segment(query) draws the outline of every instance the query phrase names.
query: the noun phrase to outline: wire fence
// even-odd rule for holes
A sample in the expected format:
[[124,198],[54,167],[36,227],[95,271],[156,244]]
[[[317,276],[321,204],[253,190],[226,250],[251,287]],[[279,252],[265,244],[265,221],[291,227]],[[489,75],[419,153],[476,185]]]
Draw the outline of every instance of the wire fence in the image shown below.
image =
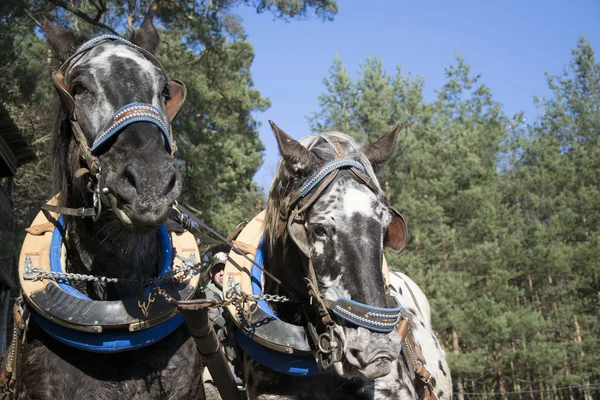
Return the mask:
[[454,397],[464,396],[467,397],[492,396],[499,396],[522,395],[545,393],[552,393],[584,389],[596,388],[600,388],[600,383],[595,383],[591,384],[584,384],[571,386],[557,387],[555,388],[551,387],[543,389],[536,389],[515,391],[495,392],[453,392]]

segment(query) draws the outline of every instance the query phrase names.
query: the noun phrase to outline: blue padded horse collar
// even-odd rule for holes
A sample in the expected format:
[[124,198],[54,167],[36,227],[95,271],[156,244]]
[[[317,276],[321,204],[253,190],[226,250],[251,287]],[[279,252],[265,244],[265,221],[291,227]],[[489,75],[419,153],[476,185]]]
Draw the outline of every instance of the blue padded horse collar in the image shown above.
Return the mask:
[[[160,226],[156,233],[160,249],[158,278],[145,281],[121,281],[140,287],[140,295],[116,300],[93,300],[72,286],[73,279],[117,282],[114,278],[72,274],[66,273],[63,266],[65,253],[64,241],[65,225],[63,217],[53,213],[51,218],[40,212],[27,232],[22,249],[19,264],[19,275],[21,288],[34,320],[48,335],[61,342],[75,348],[98,353],[113,353],[137,349],[153,344],[176,330],[184,321],[176,306],[157,294],[156,286],[176,299],[190,299],[198,286],[199,275],[195,268],[183,268],[194,260],[199,251],[194,238],[189,232],[169,231],[166,225]],[[176,252],[180,257],[174,258]],[[147,286],[141,287],[144,282]]]
[[[183,323],[183,317],[179,313],[152,327],[135,331],[128,329],[106,329],[99,333],[82,331],[66,327],[55,322],[35,310],[32,315],[36,322],[44,331],[57,340],[75,348],[98,353],[109,353],[120,352],[142,348],[158,341],[174,331]],[[64,228],[64,222],[61,216],[52,236],[52,242],[50,250],[50,265],[53,272],[64,273],[60,258],[61,247],[63,238],[61,232]],[[171,270],[173,250],[166,226],[162,225],[157,232],[161,247],[162,259],[159,276],[166,274]],[[72,303],[73,307],[82,300],[89,303],[89,307],[92,307],[92,303],[97,303],[71,286],[67,279],[58,282],[58,286],[64,293],[58,298],[64,298]],[[42,302],[38,305],[43,308]],[[151,288],[146,288],[147,293]],[[103,302],[108,304],[113,302]]]

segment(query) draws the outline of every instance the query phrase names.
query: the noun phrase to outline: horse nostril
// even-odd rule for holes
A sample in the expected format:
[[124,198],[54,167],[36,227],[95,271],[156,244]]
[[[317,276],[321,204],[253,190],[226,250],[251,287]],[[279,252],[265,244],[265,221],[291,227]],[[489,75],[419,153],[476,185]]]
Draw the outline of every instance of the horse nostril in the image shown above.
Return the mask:
[[356,348],[349,348],[346,357],[349,363],[357,367],[360,367],[362,363],[361,360],[361,353],[362,351]]
[[171,192],[174,188],[176,184],[177,180],[177,175],[174,173],[173,172],[166,188],[165,189],[163,193],[163,196],[165,196]]
[[123,174],[125,180],[131,187],[136,188],[136,179],[134,170],[132,166],[130,164],[125,170]]
[[119,174],[119,177],[116,184],[116,192],[123,200],[127,201],[131,201],[137,194],[141,180],[140,174],[134,165],[128,165],[123,168]]

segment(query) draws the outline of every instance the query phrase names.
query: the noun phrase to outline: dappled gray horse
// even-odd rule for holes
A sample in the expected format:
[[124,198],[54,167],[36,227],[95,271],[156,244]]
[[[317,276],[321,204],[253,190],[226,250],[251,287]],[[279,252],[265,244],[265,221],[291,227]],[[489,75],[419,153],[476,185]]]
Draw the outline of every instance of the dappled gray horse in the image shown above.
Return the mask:
[[[264,237],[261,242],[264,269],[282,282],[264,276],[264,293],[292,296],[295,301],[272,305],[275,317],[292,324],[307,326],[309,334],[319,347],[316,353],[320,369],[316,369],[314,357],[294,358],[288,365],[276,354],[264,357],[271,349],[261,348],[239,336],[245,356],[244,368],[251,399],[388,399],[451,398],[451,381],[443,350],[439,346],[431,327],[428,302],[420,289],[406,276],[392,274],[391,286],[386,284],[382,267],[384,247],[399,252],[404,246],[407,231],[402,217],[390,207],[375,175],[392,154],[400,127],[396,127],[365,150],[344,133],[330,132],[308,137],[298,143],[272,123],[282,156],[268,199]],[[422,347],[422,361],[431,375],[427,383],[414,374],[422,365],[405,360],[401,355],[402,336],[397,332],[399,304],[403,318],[408,319],[411,333],[415,338],[411,348]]]
[[[160,38],[151,21],[145,21],[130,42],[112,35],[104,35],[91,40],[78,34],[58,29],[46,21],[44,28],[48,41],[63,64],[53,78],[63,106],[55,111],[59,117],[53,139],[54,181],[57,203],[46,207],[48,219],[50,228],[57,239],[50,256],[63,272],[83,274],[91,279],[78,279],[73,275],[61,280],[57,272],[45,289],[29,296],[18,317],[29,320],[17,365],[12,364],[12,375],[20,389],[20,398],[35,399],[180,399],[203,398],[200,358],[178,314],[143,284],[160,275],[165,279],[160,284],[174,296],[189,296],[195,289],[187,284],[167,279],[174,250],[165,223],[169,209],[181,190],[180,172],[174,158],[175,144],[169,125],[185,99],[185,87],[179,82],[169,81],[165,71],[153,55]],[[26,255],[24,274],[36,277],[35,255]]]

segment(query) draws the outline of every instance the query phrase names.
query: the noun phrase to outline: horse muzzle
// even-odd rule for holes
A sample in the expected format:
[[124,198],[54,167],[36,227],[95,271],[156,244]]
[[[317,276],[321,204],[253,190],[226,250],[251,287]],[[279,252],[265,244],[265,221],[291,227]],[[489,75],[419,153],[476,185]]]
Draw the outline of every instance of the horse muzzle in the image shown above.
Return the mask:
[[345,344],[342,359],[334,363],[334,367],[338,375],[345,377],[358,377],[363,379],[370,380],[384,376],[390,373],[393,362],[397,360],[400,354],[401,346],[401,336],[395,331],[387,334],[371,332],[364,328],[342,328],[343,329],[345,338]]

